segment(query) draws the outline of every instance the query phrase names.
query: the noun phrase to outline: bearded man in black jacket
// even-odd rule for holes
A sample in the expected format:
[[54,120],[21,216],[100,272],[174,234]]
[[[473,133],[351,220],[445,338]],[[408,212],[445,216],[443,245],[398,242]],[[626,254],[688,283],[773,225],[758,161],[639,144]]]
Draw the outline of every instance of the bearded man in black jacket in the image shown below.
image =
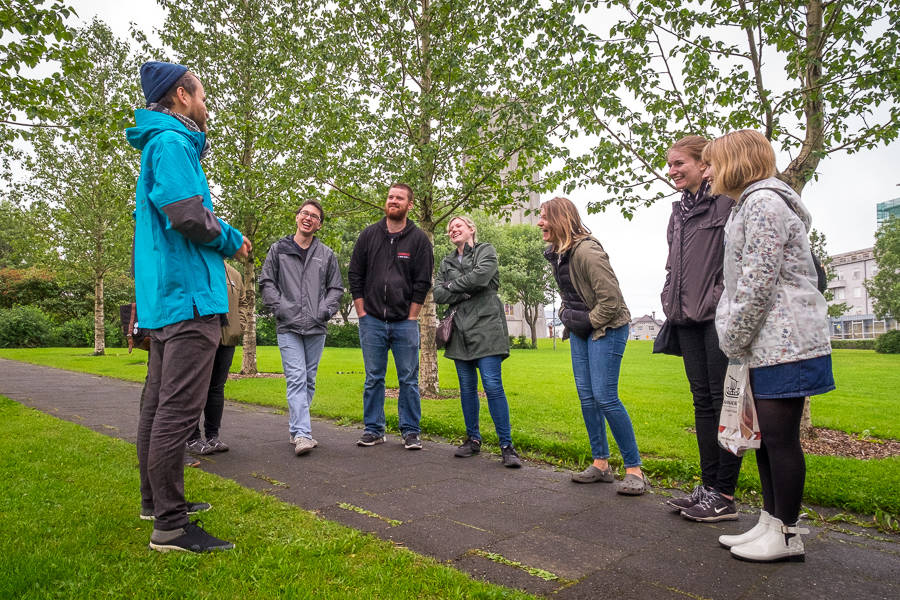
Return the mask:
[[432,283],[434,266],[433,247],[426,234],[406,217],[414,202],[413,190],[406,183],[395,183],[390,187],[385,207],[385,218],[363,230],[355,245],[348,273],[349,284],[359,322],[359,332],[366,373],[366,379],[363,398],[365,430],[357,445],[371,446],[385,442],[385,379],[389,349],[393,355],[399,382],[398,417],[405,448],[412,450],[421,449],[420,429],[421,407],[418,383],[420,343],[418,317]]

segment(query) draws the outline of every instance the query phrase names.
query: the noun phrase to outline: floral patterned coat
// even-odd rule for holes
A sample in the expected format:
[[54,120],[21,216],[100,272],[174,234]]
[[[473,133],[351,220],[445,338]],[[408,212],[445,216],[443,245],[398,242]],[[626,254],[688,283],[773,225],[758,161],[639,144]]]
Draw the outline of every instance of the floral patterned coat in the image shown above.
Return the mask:
[[[817,288],[817,278],[811,255],[808,237],[811,217],[797,193],[778,179],[770,178],[750,185],[740,197],[725,227],[724,292],[717,307],[716,324],[721,349],[730,358],[744,358],[752,368],[800,361],[830,354],[831,349],[827,323],[827,303]],[[791,206],[777,193],[759,188],[777,188],[790,199]]]

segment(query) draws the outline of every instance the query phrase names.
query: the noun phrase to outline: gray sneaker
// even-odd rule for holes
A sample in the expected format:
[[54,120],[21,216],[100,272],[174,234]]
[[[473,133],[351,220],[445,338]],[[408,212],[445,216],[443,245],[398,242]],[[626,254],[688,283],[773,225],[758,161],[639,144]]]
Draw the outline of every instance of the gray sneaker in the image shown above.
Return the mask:
[[385,435],[378,436],[372,433],[367,431],[357,440],[357,445],[362,446],[373,446],[377,444],[385,443],[386,439]]
[[295,455],[299,456],[308,453],[312,449],[317,446],[317,441],[308,437],[300,436],[296,438],[297,440],[294,451]]
[[198,519],[181,528],[171,531],[154,530],[151,536],[149,545],[150,549],[156,550],[161,552],[176,551],[205,552],[229,550],[235,547],[233,543],[222,540],[211,535],[204,530],[202,522]]
[[403,436],[404,443],[404,447],[409,450],[417,450],[422,449],[422,442],[418,433],[411,432]]
[[700,502],[709,492],[707,488],[701,484],[697,484],[689,496],[678,499],[671,498],[666,501],[666,505],[673,509],[674,511],[679,513],[684,510],[692,508]]
[[228,445],[221,441],[219,437],[215,437],[209,438],[208,437],[207,442],[213,448],[215,452],[225,452],[229,450]]
[[205,455],[211,454],[215,452],[215,449],[211,445],[201,438],[193,440],[189,440],[186,445],[187,451],[194,454]]

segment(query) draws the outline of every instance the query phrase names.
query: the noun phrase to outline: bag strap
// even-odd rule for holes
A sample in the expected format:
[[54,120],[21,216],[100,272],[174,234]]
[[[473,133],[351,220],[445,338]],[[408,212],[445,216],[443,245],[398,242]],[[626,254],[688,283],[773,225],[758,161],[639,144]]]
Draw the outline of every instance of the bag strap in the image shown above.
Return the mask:
[[132,303],[131,307],[130,322],[129,320],[128,332],[126,336],[128,340],[128,349],[129,355],[132,351],[134,346],[134,339],[133,334],[134,330],[134,326],[136,319],[136,303]]

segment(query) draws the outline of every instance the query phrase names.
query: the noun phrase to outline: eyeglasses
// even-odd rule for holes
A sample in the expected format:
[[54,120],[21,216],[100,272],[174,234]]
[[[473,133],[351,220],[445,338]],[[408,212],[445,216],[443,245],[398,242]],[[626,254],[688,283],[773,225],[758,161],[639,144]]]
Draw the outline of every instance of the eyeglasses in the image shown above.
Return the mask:
[[303,218],[309,218],[315,221],[321,221],[321,219],[317,214],[313,213],[303,210],[301,210],[298,214]]

